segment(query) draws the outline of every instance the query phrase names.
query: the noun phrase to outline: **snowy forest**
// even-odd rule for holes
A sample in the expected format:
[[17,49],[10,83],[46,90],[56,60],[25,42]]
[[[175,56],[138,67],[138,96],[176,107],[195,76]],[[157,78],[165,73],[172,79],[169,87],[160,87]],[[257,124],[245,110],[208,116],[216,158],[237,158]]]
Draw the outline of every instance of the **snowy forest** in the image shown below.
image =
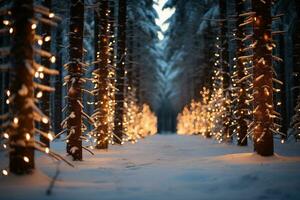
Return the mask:
[[69,199],[125,199],[158,200],[169,199],[223,199],[249,199],[295,200],[300,199],[300,1],[296,0],[0,0],[0,199],[18,200],[23,199],[39,200],[44,199],[62,200]]

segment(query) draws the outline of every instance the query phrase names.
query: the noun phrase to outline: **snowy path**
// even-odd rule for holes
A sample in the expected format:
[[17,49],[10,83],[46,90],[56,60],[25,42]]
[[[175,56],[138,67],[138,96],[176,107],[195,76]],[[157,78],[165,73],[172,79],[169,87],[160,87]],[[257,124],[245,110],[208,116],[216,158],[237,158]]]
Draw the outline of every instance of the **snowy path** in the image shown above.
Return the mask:
[[[196,136],[158,135],[139,141],[136,145],[128,144],[121,146],[113,146],[108,152],[102,151],[97,151],[95,156],[86,154],[84,162],[76,162],[76,168],[72,169],[62,163],[60,167],[61,172],[51,196],[45,196],[45,191],[49,184],[50,178],[55,172],[55,166],[50,159],[43,156],[39,158],[38,170],[33,176],[21,177],[0,177],[0,200],[27,199],[33,200],[38,199],[85,200],[94,199],[100,200],[111,199],[120,200],[124,199],[136,200],[193,199],[231,199],[273,199],[300,199],[300,144],[276,144],[276,148],[279,155],[271,158],[261,158],[251,153],[251,147],[240,147],[224,144],[219,144],[212,140]],[[55,143],[56,150],[63,151],[64,147],[59,143]]]

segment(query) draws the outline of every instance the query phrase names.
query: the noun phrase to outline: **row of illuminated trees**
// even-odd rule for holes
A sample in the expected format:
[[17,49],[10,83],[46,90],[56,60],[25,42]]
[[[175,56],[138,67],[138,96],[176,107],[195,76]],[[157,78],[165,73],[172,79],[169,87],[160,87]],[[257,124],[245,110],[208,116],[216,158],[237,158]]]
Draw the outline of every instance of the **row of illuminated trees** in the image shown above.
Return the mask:
[[[60,17],[54,13],[56,4],[50,0],[37,1],[31,0],[14,0],[10,2],[2,2],[0,14],[2,22],[1,39],[4,46],[0,49],[1,61],[1,70],[6,77],[1,80],[1,84],[7,85],[3,95],[1,122],[1,146],[9,155],[9,169],[3,169],[2,174],[7,175],[8,171],[17,174],[30,173],[34,168],[34,154],[36,150],[43,152],[58,160],[63,160],[72,166],[68,160],[51,150],[50,141],[60,138],[66,142],[66,150],[73,160],[83,160],[83,149],[89,152],[93,149],[107,149],[109,144],[122,144],[127,141],[135,143],[138,139],[156,133],[156,118],[150,107],[139,100],[139,90],[144,89],[133,80],[139,79],[136,75],[140,72],[139,66],[135,67],[130,67],[136,60],[132,51],[137,51],[135,47],[128,46],[127,42],[136,43],[140,42],[137,34],[128,36],[128,20],[128,13],[133,12],[130,7],[134,2],[123,0],[116,1],[110,0],[92,1],[87,9],[85,0],[71,0],[67,2],[67,15]],[[94,51],[90,53],[85,47],[86,16],[92,13],[93,17],[94,40],[87,46]],[[60,28],[56,28],[59,24],[68,25],[68,33]],[[85,56],[94,52],[93,61],[86,61]],[[55,46],[58,56],[51,53]],[[56,36],[55,42],[52,38],[54,31]],[[143,20],[155,21],[152,17]],[[62,47],[66,44],[64,40],[68,40],[67,47]],[[54,96],[49,94],[57,89]],[[93,9],[90,13],[85,13],[88,9]],[[65,55],[61,52],[68,53],[67,60]],[[55,121],[53,130],[51,121]],[[56,70],[52,68],[56,62]],[[144,48],[151,46],[150,42]],[[155,38],[156,35],[147,38]]]
[[[245,11],[247,4],[245,1],[235,0],[235,14],[230,18],[226,17],[226,1],[219,1],[219,31],[214,44],[213,74],[210,86],[202,89],[200,93],[201,97],[197,101],[193,101],[185,107],[178,117],[178,124],[177,129],[180,134],[202,134],[208,137],[215,137],[219,142],[235,140],[238,145],[247,145],[247,140],[252,140],[254,145],[254,150],[259,154],[263,156],[268,156],[273,155],[274,149],[273,138],[279,138],[283,143],[290,136],[283,127],[290,123],[295,139],[299,138],[299,104],[295,109],[295,114],[291,121],[283,120],[286,116],[281,116],[278,110],[283,111],[279,107],[283,104],[281,99],[275,98],[275,94],[280,92],[286,82],[278,80],[278,75],[274,66],[274,62],[282,62],[282,59],[273,54],[277,45],[273,38],[284,33],[282,30],[274,30],[272,27],[272,21],[280,19],[281,15],[271,17],[271,10],[272,4],[271,0],[266,1],[256,0],[251,1],[249,10]],[[231,66],[228,56],[228,45],[231,41],[235,41],[236,46],[235,55]],[[229,38],[227,33],[228,23],[229,19],[236,22],[233,32],[233,39]]]

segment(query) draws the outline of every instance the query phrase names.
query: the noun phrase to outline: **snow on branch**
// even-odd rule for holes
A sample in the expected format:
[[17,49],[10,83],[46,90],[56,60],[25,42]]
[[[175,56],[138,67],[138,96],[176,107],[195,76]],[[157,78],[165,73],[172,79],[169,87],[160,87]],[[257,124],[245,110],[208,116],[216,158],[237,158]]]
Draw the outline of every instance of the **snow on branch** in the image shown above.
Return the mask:
[[93,118],[91,117],[83,111],[81,111],[82,115],[92,124],[94,124],[95,123]]
[[49,120],[49,119],[35,104],[33,99],[31,99],[27,98],[26,101],[25,109],[26,108],[31,108],[33,109],[34,119],[34,120],[39,122],[41,121],[48,122]]
[[252,16],[256,14],[256,12],[245,12],[247,13],[243,13],[239,15],[240,17],[247,16]]
[[49,75],[58,75],[59,73],[59,71],[57,70],[48,68],[35,62],[34,61],[34,65],[35,69],[39,72],[42,72]]
[[58,24],[55,22],[49,19],[41,17],[37,17],[37,20],[42,23],[50,26],[55,26],[55,28]]
[[279,57],[272,55],[272,57],[275,61],[279,62],[283,62],[283,59]]
[[34,83],[33,86],[37,89],[41,90],[42,91],[51,92],[55,91],[55,88],[45,85],[37,83]]
[[34,11],[37,13],[39,13],[43,15],[48,16],[48,17],[57,21],[61,21],[61,18],[60,17],[55,15],[55,14],[50,12],[49,8],[45,7],[41,5],[35,5],[34,7]]
[[281,85],[285,84],[281,81],[277,79],[273,78],[272,79],[273,81]]
[[48,58],[52,57],[52,54],[47,51],[40,49],[34,48],[34,52],[43,57],[48,57]]

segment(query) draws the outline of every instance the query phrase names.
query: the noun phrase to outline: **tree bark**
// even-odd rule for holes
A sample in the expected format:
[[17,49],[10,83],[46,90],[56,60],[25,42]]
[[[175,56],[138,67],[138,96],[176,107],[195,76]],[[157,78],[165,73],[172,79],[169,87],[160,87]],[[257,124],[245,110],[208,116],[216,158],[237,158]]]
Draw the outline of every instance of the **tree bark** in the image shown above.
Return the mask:
[[[298,12],[297,20],[295,23],[295,31],[293,34],[293,77],[293,87],[298,87],[292,91],[292,106],[294,109],[297,105],[297,99],[300,94],[300,87],[299,89],[300,83],[300,40],[300,6],[298,2],[296,4],[296,9]],[[292,115],[296,114],[294,113],[296,112],[292,112]]]
[[265,156],[269,156],[273,155],[274,148],[273,145],[273,135],[271,131],[273,127],[273,120],[272,115],[274,114],[273,97],[273,86],[272,57],[272,48],[271,50],[266,47],[272,44],[271,25],[272,21],[271,14],[271,0],[265,0],[265,2],[258,0],[252,0],[253,11],[256,13],[254,17],[253,28],[253,40],[256,44],[254,47],[253,63],[254,67],[254,80],[253,84],[254,94],[254,128],[253,132],[254,136],[254,148],[256,152],[260,155]]
[[[33,66],[33,52],[34,30],[31,29],[31,20],[34,16],[33,4],[33,0],[14,0],[12,8],[12,18],[14,22],[14,28],[11,52],[11,62],[13,70],[11,74],[11,93],[16,96],[11,104],[11,109],[14,119],[10,128],[11,135],[10,138],[10,148],[13,150],[9,152],[10,160],[9,167],[11,172],[17,174],[23,174],[30,173],[34,168],[34,150],[33,146],[34,130],[34,121],[33,110],[31,106],[28,106],[28,102],[34,101],[34,97],[33,76],[26,67],[26,63]],[[30,135],[31,140],[25,140],[27,134]],[[25,146],[19,144],[24,141],[25,141]],[[22,88],[24,92],[20,92]],[[26,163],[27,157],[29,161]],[[24,90],[26,86],[27,91]]]
[[99,70],[98,77],[99,84],[97,93],[98,105],[97,103],[99,113],[97,121],[98,125],[97,126],[97,140],[96,149],[108,149],[108,138],[109,140],[108,131],[109,126],[108,121],[109,98],[108,81],[108,67],[110,56],[109,44],[110,40],[109,35],[110,30],[109,27],[109,0],[104,0],[100,2],[99,14],[99,19],[97,15],[95,22],[99,22],[95,26],[95,30],[99,29],[101,30],[94,33],[101,32],[97,34],[99,35],[95,35],[96,41],[97,55],[97,60],[100,60],[99,64],[96,65]]
[[63,72],[62,67],[63,69],[62,58],[63,56],[61,50],[62,52],[62,44],[63,46],[62,37],[62,28],[60,27],[57,28],[56,37],[56,70],[59,71],[59,76],[58,74],[55,78],[55,91],[54,95],[55,99],[54,98],[55,103],[54,114],[54,129],[56,133],[57,134],[61,132],[62,130],[61,123],[63,119],[62,116],[62,109],[63,107],[62,102],[63,98],[62,100],[63,95],[62,94],[63,76]]
[[116,80],[116,87],[117,89],[115,95],[115,99],[116,103],[115,107],[114,136],[114,142],[118,144],[122,144],[123,132],[123,128],[124,94],[124,87],[125,67],[126,45],[126,0],[119,0],[119,6],[118,4],[119,9],[118,14],[118,22],[117,49],[118,47],[117,55],[117,59]]
[[221,45],[219,46],[222,48],[221,53],[221,58],[223,77],[223,94],[225,98],[224,105],[226,109],[224,114],[225,116],[223,119],[223,125],[224,129],[223,136],[225,141],[231,141],[232,139],[232,133],[230,133],[231,116],[230,101],[231,97],[230,96],[229,85],[230,87],[230,71],[229,64],[228,45],[227,28],[228,24],[227,19],[227,1],[223,0],[219,0],[220,18],[223,21],[219,23],[221,24],[220,41]]
[[[247,84],[245,81],[241,81],[243,82],[237,83],[237,87],[239,90],[238,94],[237,111],[236,115],[237,117],[237,134],[238,132],[237,139],[238,145],[242,146],[246,146],[247,144],[247,132],[248,128],[247,121],[247,115],[248,107],[246,103],[247,97]],[[244,6],[244,2],[243,2],[239,0],[235,0],[236,11],[237,15],[236,30],[236,39],[237,37],[236,43],[237,47],[236,48],[236,58],[238,58],[242,56],[244,56],[243,50],[245,47],[242,40],[240,39],[244,37],[244,32],[242,27],[238,26],[244,22],[244,19],[239,15],[243,13]],[[236,65],[237,69],[237,79],[240,80],[244,77],[246,76],[245,70],[246,67],[241,59],[237,59]]]
[[[4,98],[0,98],[0,115],[2,115],[8,112],[9,112],[9,106],[6,102],[7,98],[6,91],[8,90],[9,86],[9,73],[10,69],[3,71],[2,72],[0,68],[0,95],[4,96],[2,97]],[[9,45],[10,43],[10,35],[1,35],[0,40],[0,45],[4,47]],[[3,57],[2,57],[0,61],[0,63],[5,65],[5,64],[9,63],[9,58]],[[5,7],[6,7],[9,2],[0,2],[0,7],[4,8]],[[2,23],[0,26],[1,29],[6,27],[5,26],[3,23]],[[4,21],[2,20],[6,18],[3,16],[2,16],[0,17],[0,21]],[[3,132],[3,128],[1,126],[0,131]],[[1,124],[1,119],[0,122]]]
[[[41,110],[45,115],[50,116],[50,94],[47,92],[43,92],[43,95],[40,100]],[[46,24],[42,24],[42,35],[44,39],[47,36],[51,36],[51,28],[50,26]],[[51,51],[51,40],[47,42],[43,40],[42,50],[49,52]],[[43,132],[48,133],[50,130],[50,123],[40,123],[40,128]],[[45,66],[46,67],[50,67],[51,65],[49,58],[43,57],[41,59],[41,65]],[[48,137],[45,137],[41,135],[40,137],[40,141],[46,145],[48,148],[50,145],[50,141]],[[50,79],[49,75],[45,75],[45,77],[40,82],[44,85],[50,85]],[[42,5],[51,10],[51,0],[43,0]],[[45,18],[50,19],[48,16],[44,16]]]
[[70,59],[70,63],[68,68],[68,72],[70,76],[70,80],[68,83],[68,105],[69,113],[71,117],[68,120],[68,134],[72,133],[67,144],[67,152],[72,156],[73,160],[82,160],[82,139],[80,138],[82,135],[82,109],[81,105],[82,99],[82,82],[81,78],[84,71],[82,64],[83,58],[83,37],[84,15],[84,0],[71,0],[70,21],[69,51]]
[[[286,82],[287,82],[286,77],[286,69],[285,62],[281,62],[280,64],[279,62],[279,79],[284,83],[281,87],[280,99],[279,100],[281,103],[280,107],[280,111],[282,118],[281,124],[282,126],[280,130],[283,134],[284,133],[286,134],[281,138],[285,139],[288,137],[287,132],[288,132],[288,128],[289,116],[287,110],[287,100],[286,102],[287,97],[287,93]],[[279,35],[279,57],[284,58],[285,54],[285,46],[284,35]],[[282,30],[284,29],[284,22],[282,21],[279,28]]]

